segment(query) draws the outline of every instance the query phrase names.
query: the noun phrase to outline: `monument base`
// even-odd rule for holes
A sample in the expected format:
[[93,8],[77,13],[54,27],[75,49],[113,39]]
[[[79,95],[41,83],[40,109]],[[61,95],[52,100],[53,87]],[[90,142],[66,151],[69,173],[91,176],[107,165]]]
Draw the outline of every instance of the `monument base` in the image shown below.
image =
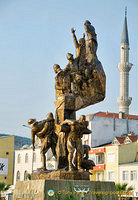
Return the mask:
[[31,180],[45,179],[46,180],[89,180],[89,174],[90,176],[89,172],[85,171],[84,172],[74,171],[63,171],[57,170],[59,171],[54,171],[48,172],[50,171],[46,172],[48,171],[44,172],[36,172],[31,174]]
[[116,200],[118,199],[115,187],[115,183],[113,182],[101,182],[97,181],[79,180],[46,180],[42,179],[44,180],[39,180],[21,181],[17,182],[15,188],[13,195],[13,199],[11,200],[51,200],[65,199],[70,199],[81,200],[79,199],[95,200],[99,199],[100,200]]

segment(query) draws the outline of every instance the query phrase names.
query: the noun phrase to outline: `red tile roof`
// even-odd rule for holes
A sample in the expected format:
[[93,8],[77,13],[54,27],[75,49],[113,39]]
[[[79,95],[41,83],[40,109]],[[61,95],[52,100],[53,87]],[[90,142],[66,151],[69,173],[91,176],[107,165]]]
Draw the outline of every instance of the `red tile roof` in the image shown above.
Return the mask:
[[115,137],[121,145],[122,144],[123,144],[126,137]]
[[[96,116],[101,117],[114,118],[119,118],[119,114],[117,113],[101,112],[96,112],[98,113],[95,113],[87,115],[88,116]],[[125,115],[125,120],[126,118],[130,119],[134,119],[138,120],[138,115]]]
[[133,142],[136,142],[138,139],[138,135],[133,135],[135,136],[126,136],[130,138],[129,139]]
[[[126,135],[128,136],[124,136],[118,137],[116,136],[114,139],[116,138],[120,144],[120,145],[125,144],[125,139],[128,138],[132,141],[132,143],[137,141],[138,139],[138,135],[134,135],[132,136]],[[113,141],[114,141],[114,140],[113,139]],[[112,141],[112,143],[113,143],[113,142]]]

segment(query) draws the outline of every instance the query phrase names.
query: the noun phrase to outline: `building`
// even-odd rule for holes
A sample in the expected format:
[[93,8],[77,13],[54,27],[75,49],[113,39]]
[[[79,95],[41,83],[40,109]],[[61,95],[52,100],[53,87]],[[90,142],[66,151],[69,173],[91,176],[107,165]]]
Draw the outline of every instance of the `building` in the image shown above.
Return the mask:
[[14,165],[13,167],[14,159],[14,136],[8,136],[6,137],[0,137],[0,181],[2,182],[6,182],[8,184],[12,184],[13,182],[13,169]]
[[132,186],[134,189],[134,191],[133,196],[137,197],[138,200],[138,162],[131,162],[133,163],[128,163],[120,164],[119,167],[119,182],[122,184],[127,182],[128,184],[128,186]]
[[[41,157],[40,153],[41,145],[38,141],[38,143],[36,143],[35,151],[33,153],[32,146],[33,145],[25,145],[21,148],[19,150],[15,150],[15,161],[14,178],[14,186],[18,180],[19,181],[27,180],[29,174],[34,173],[32,172],[38,169],[36,168],[40,168],[42,165]],[[46,167],[48,170],[52,170],[57,169],[57,163],[53,155],[51,150],[49,150],[46,154]]]
[[115,183],[128,183],[128,186],[133,186],[134,190],[134,195],[138,197],[138,145],[138,135],[134,135],[134,133],[129,133],[129,134],[114,138],[111,144],[110,144],[95,148],[92,148],[90,152],[89,153],[91,159],[95,161],[96,166],[93,168],[91,180],[102,181],[115,181]]
[[24,144],[29,143],[27,144],[31,144],[31,140],[28,138],[26,138],[18,136],[11,136],[3,134],[0,134],[0,180],[1,182],[5,182],[7,184],[13,184],[13,180],[14,162],[14,150],[19,148]]
[[112,142],[115,136],[121,137],[120,136],[123,134],[127,134],[128,132],[132,132],[137,133],[138,125],[138,116],[134,115],[124,115],[123,118],[119,118],[119,114],[115,113],[103,112],[98,112],[98,113],[87,115],[86,118],[89,122],[89,129],[92,130],[92,134],[88,135],[84,135],[83,139],[83,143],[88,144],[90,147],[94,147]]

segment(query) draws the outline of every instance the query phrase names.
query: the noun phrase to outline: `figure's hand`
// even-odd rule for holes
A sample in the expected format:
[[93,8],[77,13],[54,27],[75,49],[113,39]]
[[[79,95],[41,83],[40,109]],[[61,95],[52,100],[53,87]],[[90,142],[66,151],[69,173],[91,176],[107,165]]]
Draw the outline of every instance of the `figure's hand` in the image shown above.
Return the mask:
[[73,27],[71,30],[72,33],[75,33],[75,29]]

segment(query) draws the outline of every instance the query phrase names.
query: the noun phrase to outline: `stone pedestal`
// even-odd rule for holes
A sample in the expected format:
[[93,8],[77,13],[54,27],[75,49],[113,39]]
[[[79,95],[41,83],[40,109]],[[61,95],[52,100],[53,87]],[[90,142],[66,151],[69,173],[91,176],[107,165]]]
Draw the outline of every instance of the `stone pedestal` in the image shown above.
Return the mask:
[[97,181],[79,180],[47,180],[41,179],[43,180],[39,180],[21,181],[17,182],[14,191],[12,200],[52,200],[65,199],[73,197],[72,198],[72,199],[79,200],[83,198],[89,200],[98,200],[96,199],[103,200],[118,200],[117,193],[115,187],[115,183],[113,182],[101,182]]
[[85,172],[73,171],[62,171],[58,170],[60,171],[46,172],[42,172],[44,173],[40,172],[32,173],[31,176],[31,180],[37,180],[41,179],[50,180],[89,180],[89,172]]
[[39,180],[21,181],[16,183],[16,186],[13,195],[13,199],[11,200],[55,200],[69,198],[74,197],[75,200],[79,200],[83,198],[89,200],[98,200],[96,199],[103,200],[118,200],[117,196],[114,182],[100,182],[96,181],[80,180],[46,180],[42,179],[44,180]]

